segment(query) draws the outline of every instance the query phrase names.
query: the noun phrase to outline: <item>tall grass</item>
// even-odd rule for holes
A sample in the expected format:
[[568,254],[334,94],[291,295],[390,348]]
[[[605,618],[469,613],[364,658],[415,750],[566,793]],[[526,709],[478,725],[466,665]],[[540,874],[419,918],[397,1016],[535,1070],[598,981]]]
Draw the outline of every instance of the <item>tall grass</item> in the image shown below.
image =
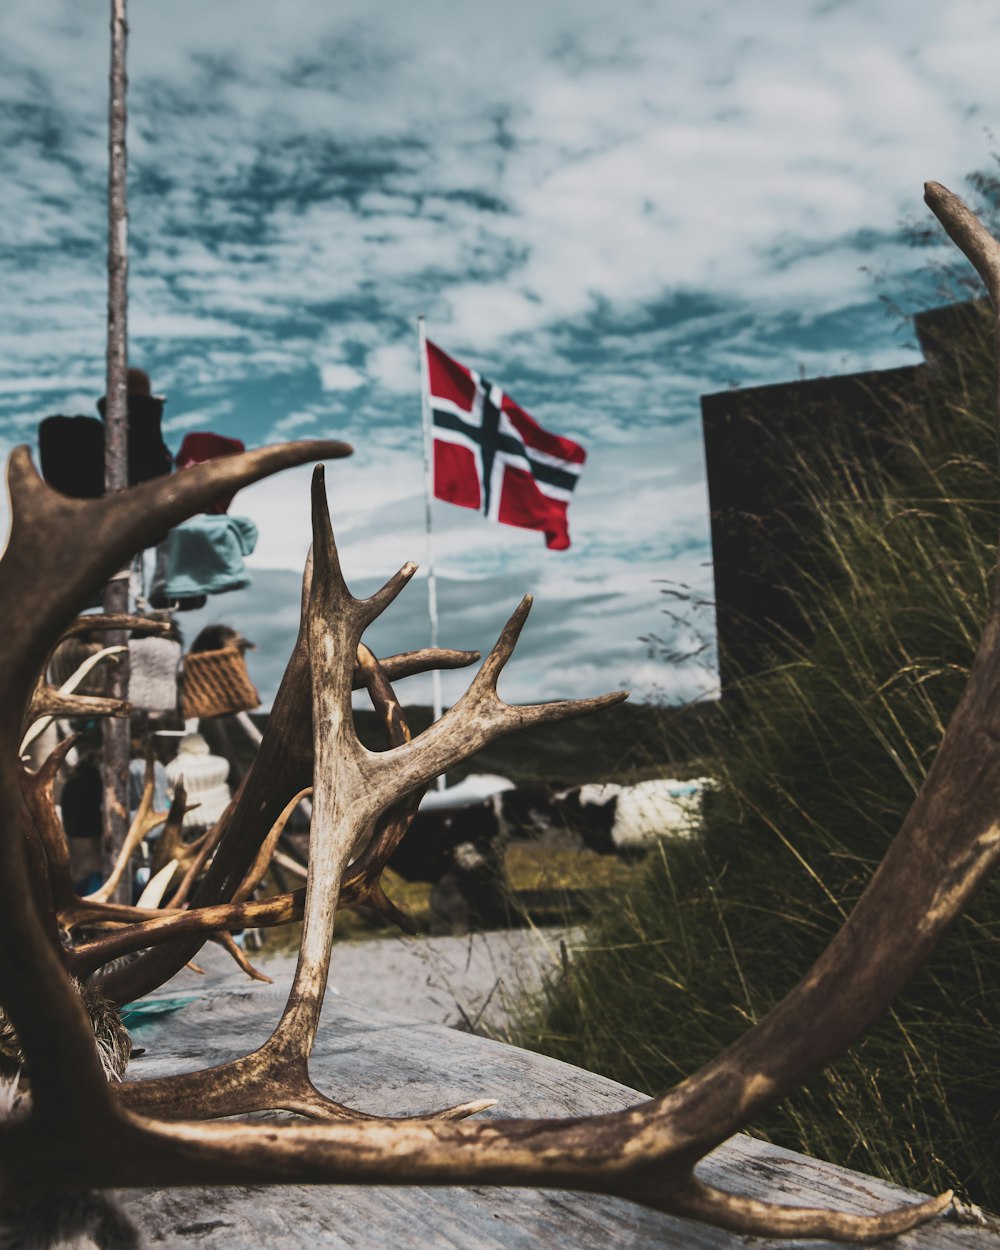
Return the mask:
[[[810,639],[776,646],[769,671],[745,679],[727,717],[714,763],[718,784],[706,806],[702,838],[692,844],[666,843],[628,893],[610,892],[601,911],[522,1023],[518,1041],[652,1092],[660,1092],[702,1064],[762,1016],[794,985],[831,938],[864,887],[922,782],[966,677],[985,615],[995,557],[1000,495],[994,422],[990,328],[985,318],[972,318],[956,358],[931,377],[921,399],[885,413],[889,450],[880,461],[850,457],[821,438],[797,464],[794,490],[819,523],[795,585]],[[1000,882],[988,886],[892,1007],[849,1052],[752,1130],[785,1145],[921,1189],[955,1187],[974,1201],[1000,1208]]]

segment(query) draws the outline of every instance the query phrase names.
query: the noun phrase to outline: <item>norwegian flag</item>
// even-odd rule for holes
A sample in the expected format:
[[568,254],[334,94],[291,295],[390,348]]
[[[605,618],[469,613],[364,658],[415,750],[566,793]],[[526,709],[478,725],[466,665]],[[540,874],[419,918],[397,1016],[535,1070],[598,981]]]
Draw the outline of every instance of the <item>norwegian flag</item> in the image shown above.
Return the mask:
[[571,440],[547,432],[495,384],[446,355],[439,347],[427,340],[427,372],[433,438],[434,496],[444,501],[482,511],[486,517],[502,523],[544,531],[548,548],[561,551],[570,547],[566,509],[587,455],[584,448]]

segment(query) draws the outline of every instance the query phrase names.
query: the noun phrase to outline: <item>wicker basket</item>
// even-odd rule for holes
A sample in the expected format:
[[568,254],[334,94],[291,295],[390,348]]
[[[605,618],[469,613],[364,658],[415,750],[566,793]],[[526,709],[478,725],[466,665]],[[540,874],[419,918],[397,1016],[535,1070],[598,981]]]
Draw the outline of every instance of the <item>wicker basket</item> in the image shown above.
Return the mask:
[[184,719],[213,717],[253,710],[261,704],[259,694],[250,681],[242,651],[234,646],[217,650],[188,653],[184,658],[181,702]]

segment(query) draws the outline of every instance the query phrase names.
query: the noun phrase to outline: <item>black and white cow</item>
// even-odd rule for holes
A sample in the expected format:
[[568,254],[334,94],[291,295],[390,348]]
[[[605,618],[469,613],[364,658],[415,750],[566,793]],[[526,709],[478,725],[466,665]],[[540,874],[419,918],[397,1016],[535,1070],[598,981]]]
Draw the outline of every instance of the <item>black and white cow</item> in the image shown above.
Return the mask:
[[480,774],[444,791],[428,791],[408,833],[388,865],[406,880],[432,883],[431,908],[438,921],[455,930],[466,929],[473,920],[489,925],[505,922],[508,912],[504,870],[505,851],[512,841],[546,839],[581,846],[599,853],[633,857],[643,854],[658,837],[691,837],[697,823],[704,778],[688,782],[661,780],[630,785],[587,785],[568,788],[539,783],[516,787],[504,778]]
[[588,784],[559,791],[553,796],[552,819],[579,836],[584,846],[601,854],[615,854],[627,858],[643,855],[660,838],[685,838],[695,834],[700,816],[701,797],[707,782],[704,778],[687,781],[658,779],[627,786],[615,784]]
[[452,788],[428,791],[410,828],[388,865],[406,880],[432,883],[431,909],[438,921],[455,931],[467,929],[473,920],[491,926],[505,921],[508,912],[504,887],[504,852],[514,830],[533,827],[532,809],[542,812],[550,800],[553,787],[535,786],[516,787],[506,778],[475,774]]

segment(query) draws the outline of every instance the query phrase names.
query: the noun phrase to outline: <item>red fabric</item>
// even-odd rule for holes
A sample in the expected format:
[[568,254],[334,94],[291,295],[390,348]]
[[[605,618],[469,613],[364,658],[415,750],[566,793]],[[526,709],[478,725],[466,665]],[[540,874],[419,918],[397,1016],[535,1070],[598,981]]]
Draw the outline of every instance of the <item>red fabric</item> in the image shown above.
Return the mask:
[[[183,469],[224,456],[245,452],[245,445],[241,440],[224,436],[209,432],[189,432],[185,436],[175,459],[176,469]],[[226,514],[234,496],[231,495],[216,502],[205,510],[208,514]]]
[[583,447],[569,438],[553,434],[545,430],[508,395],[504,394],[502,409],[508,416],[522,438],[526,446],[563,459],[572,464],[584,465],[587,453]]
[[546,496],[539,491],[531,474],[508,466],[505,472],[499,507],[498,520],[503,523],[544,532],[547,547],[553,550],[567,550],[570,546],[566,503]]
[[467,410],[470,408],[476,391],[476,385],[469,369],[452,359],[433,343],[427,340],[428,371],[431,396],[452,400]]
[[434,450],[434,497],[456,505],[479,510],[482,506],[481,493],[473,453],[466,448],[435,439],[433,444]]
[[427,341],[427,376],[432,423],[435,498],[476,510],[501,523],[543,531],[550,550],[566,550],[570,545],[566,510],[586,455],[585,449],[573,440],[545,431],[527,412],[496,386],[448,356],[434,344]]

